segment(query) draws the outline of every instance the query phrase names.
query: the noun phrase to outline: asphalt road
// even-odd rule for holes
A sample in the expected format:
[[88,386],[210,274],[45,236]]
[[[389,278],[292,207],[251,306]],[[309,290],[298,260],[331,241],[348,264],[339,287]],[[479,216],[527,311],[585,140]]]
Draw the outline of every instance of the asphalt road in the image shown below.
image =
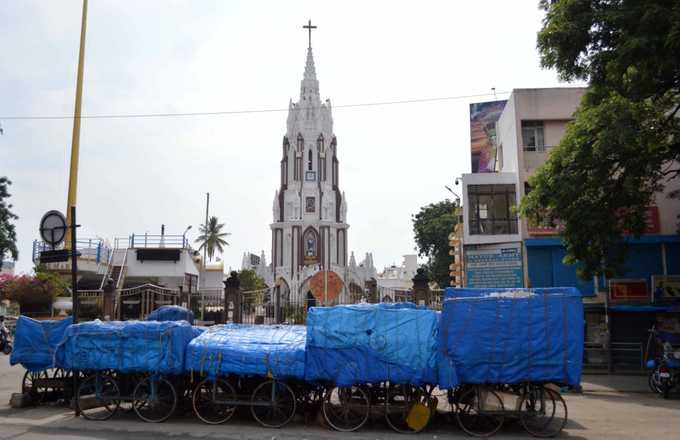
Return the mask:
[[[336,433],[312,422],[307,425],[298,419],[283,429],[264,429],[245,416],[218,426],[205,425],[188,414],[176,417],[163,424],[150,424],[139,421],[133,414],[122,414],[106,422],[92,422],[74,417],[73,412],[63,407],[55,405],[24,409],[11,409],[8,404],[11,393],[18,391],[24,371],[20,366],[10,367],[7,356],[0,355],[0,439],[57,439],[92,440],[99,439],[146,440],[164,437],[170,439],[233,439],[244,440],[303,439],[314,440],[337,439],[385,439],[389,438],[450,439],[469,438],[453,423],[449,423],[442,417],[424,432],[414,435],[394,434],[379,418],[357,433]],[[680,398],[664,400],[646,391],[645,378],[627,377],[588,376],[584,378],[584,395],[565,395],[569,411],[569,421],[560,438],[630,440],[648,439],[661,440],[678,438],[680,431]],[[515,424],[503,428],[495,437],[506,439],[527,439],[532,438]]]

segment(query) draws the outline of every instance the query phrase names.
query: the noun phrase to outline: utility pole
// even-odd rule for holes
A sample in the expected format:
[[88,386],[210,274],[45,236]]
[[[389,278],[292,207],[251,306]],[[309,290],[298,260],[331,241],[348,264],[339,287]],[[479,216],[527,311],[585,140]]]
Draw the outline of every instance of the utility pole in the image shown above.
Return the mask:
[[[71,209],[76,206],[77,190],[79,154],[81,116],[82,91],[84,71],[85,41],[87,20],[88,0],[83,0],[80,42],[77,75],[75,105],[73,125],[69,181],[67,205],[67,224],[73,224]],[[68,250],[73,245],[70,238],[71,230],[67,228],[67,234],[65,238],[65,246]]]
[[[207,234],[208,223],[209,217],[209,203],[210,195],[208,191],[206,194],[206,210],[204,228],[205,228],[204,233],[204,235]],[[203,267],[205,268],[207,264],[207,246],[204,246],[204,250]]]

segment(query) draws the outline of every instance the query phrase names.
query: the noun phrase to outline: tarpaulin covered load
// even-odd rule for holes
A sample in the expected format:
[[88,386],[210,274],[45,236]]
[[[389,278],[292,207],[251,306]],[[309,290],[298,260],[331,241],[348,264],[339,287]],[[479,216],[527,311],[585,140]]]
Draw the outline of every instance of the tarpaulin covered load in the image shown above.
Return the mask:
[[50,368],[59,367],[54,362],[54,354],[57,346],[62,340],[67,327],[72,324],[72,317],[61,320],[35,320],[25,316],[20,316],[16,324],[16,331],[14,339],[14,347],[10,359],[11,365],[20,364],[28,370],[35,371]]
[[175,305],[164,305],[149,314],[146,319],[148,321],[175,321],[184,320],[192,324],[194,323],[194,315],[192,311],[183,307]]
[[362,304],[310,309],[307,319],[307,349],[306,378],[311,381],[331,381],[340,386],[388,381],[413,384],[436,383],[438,317],[436,312],[410,304]]
[[448,388],[462,384],[511,384],[526,381],[547,381],[575,385],[580,382],[583,351],[583,307],[580,294],[576,288],[551,288],[547,289],[512,289],[512,291],[500,289],[454,289],[459,293],[470,290],[470,296],[456,295],[444,302],[440,328],[441,351],[442,363],[439,370],[439,383],[442,388]]
[[194,338],[194,329],[187,321],[109,321],[105,322],[97,320],[70,326],[67,330],[63,341],[57,348],[57,359],[65,368],[83,370],[114,370],[125,373],[134,372],[151,372],[169,374],[180,374],[184,372],[184,363],[186,346]]
[[187,348],[186,370],[190,372],[203,373],[212,378],[233,374],[238,375],[270,375],[276,378],[289,378],[304,379],[306,327],[297,325],[260,325],[226,324],[211,327],[189,344]]

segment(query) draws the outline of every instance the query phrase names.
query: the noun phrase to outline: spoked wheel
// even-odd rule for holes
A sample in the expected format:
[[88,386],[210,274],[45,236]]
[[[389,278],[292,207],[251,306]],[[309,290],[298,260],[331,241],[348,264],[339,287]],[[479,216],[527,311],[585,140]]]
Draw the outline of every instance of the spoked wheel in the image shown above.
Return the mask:
[[463,392],[456,402],[456,418],[459,425],[466,433],[476,437],[487,437],[492,435],[498,431],[502,426],[504,421],[504,410],[502,400],[495,391],[477,386],[474,386]]
[[424,389],[410,385],[390,385],[386,388],[385,407],[385,415],[388,425],[397,432],[404,433],[416,433],[422,431],[430,421],[431,413],[428,396]]
[[322,407],[323,414],[326,421],[333,429],[343,432],[349,432],[357,430],[363,426],[369,418],[370,412],[370,403],[369,398],[365,390],[355,385],[350,387],[335,387],[327,391]]
[[219,379],[213,381],[206,379],[198,384],[193,393],[192,400],[192,404],[194,412],[199,419],[208,424],[216,425],[227,422],[234,414],[236,410],[235,402],[237,398],[234,388],[226,381]]
[[159,423],[168,419],[175,411],[177,404],[177,395],[174,387],[167,379],[152,376],[142,379],[136,386],[133,393],[133,407],[136,414],[141,420],[152,423]]
[[660,394],[663,392],[662,387],[662,380],[660,374],[659,368],[658,366],[651,370],[648,377],[648,384],[651,391],[655,393]]
[[29,394],[34,404],[40,404],[45,398],[49,390],[43,385],[48,378],[48,374],[46,370],[42,370],[38,371],[26,371],[22,381],[22,394]]
[[568,415],[566,403],[558,392],[541,386],[530,386],[524,394],[520,403],[520,421],[525,430],[534,436],[541,437],[553,437],[560,433],[566,424]]
[[289,386],[282,382],[275,380],[267,380],[256,387],[251,398],[251,412],[253,416],[262,426],[272,428],[279,428],[285,425],[294,417],[296,408],[296,399],[295,395]]
[[88,420],[101,421],[111,418],[118,410],[120,402],[120,394],[118,386],[115,380],[107,375],[99,374],[95,374],[86,378],[80,383],[76,397],[76,404],[80,413]]

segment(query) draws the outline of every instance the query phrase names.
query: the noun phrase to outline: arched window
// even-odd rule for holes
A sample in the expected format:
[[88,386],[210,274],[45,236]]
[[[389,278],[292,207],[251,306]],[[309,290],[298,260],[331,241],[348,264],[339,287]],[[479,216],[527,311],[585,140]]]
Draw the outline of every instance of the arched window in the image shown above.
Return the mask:
[[313,167],[313,154],[311,148],[308,152],[308,171],[312,171]]
[[297,147],[298,151],[302,151],[304,147],[304,139],[301,134],[298,134],[297,141]]
[[324,149],[324,138],[322,134],[320,134],[317,140],[317,147],[318,151],[323,151]]

